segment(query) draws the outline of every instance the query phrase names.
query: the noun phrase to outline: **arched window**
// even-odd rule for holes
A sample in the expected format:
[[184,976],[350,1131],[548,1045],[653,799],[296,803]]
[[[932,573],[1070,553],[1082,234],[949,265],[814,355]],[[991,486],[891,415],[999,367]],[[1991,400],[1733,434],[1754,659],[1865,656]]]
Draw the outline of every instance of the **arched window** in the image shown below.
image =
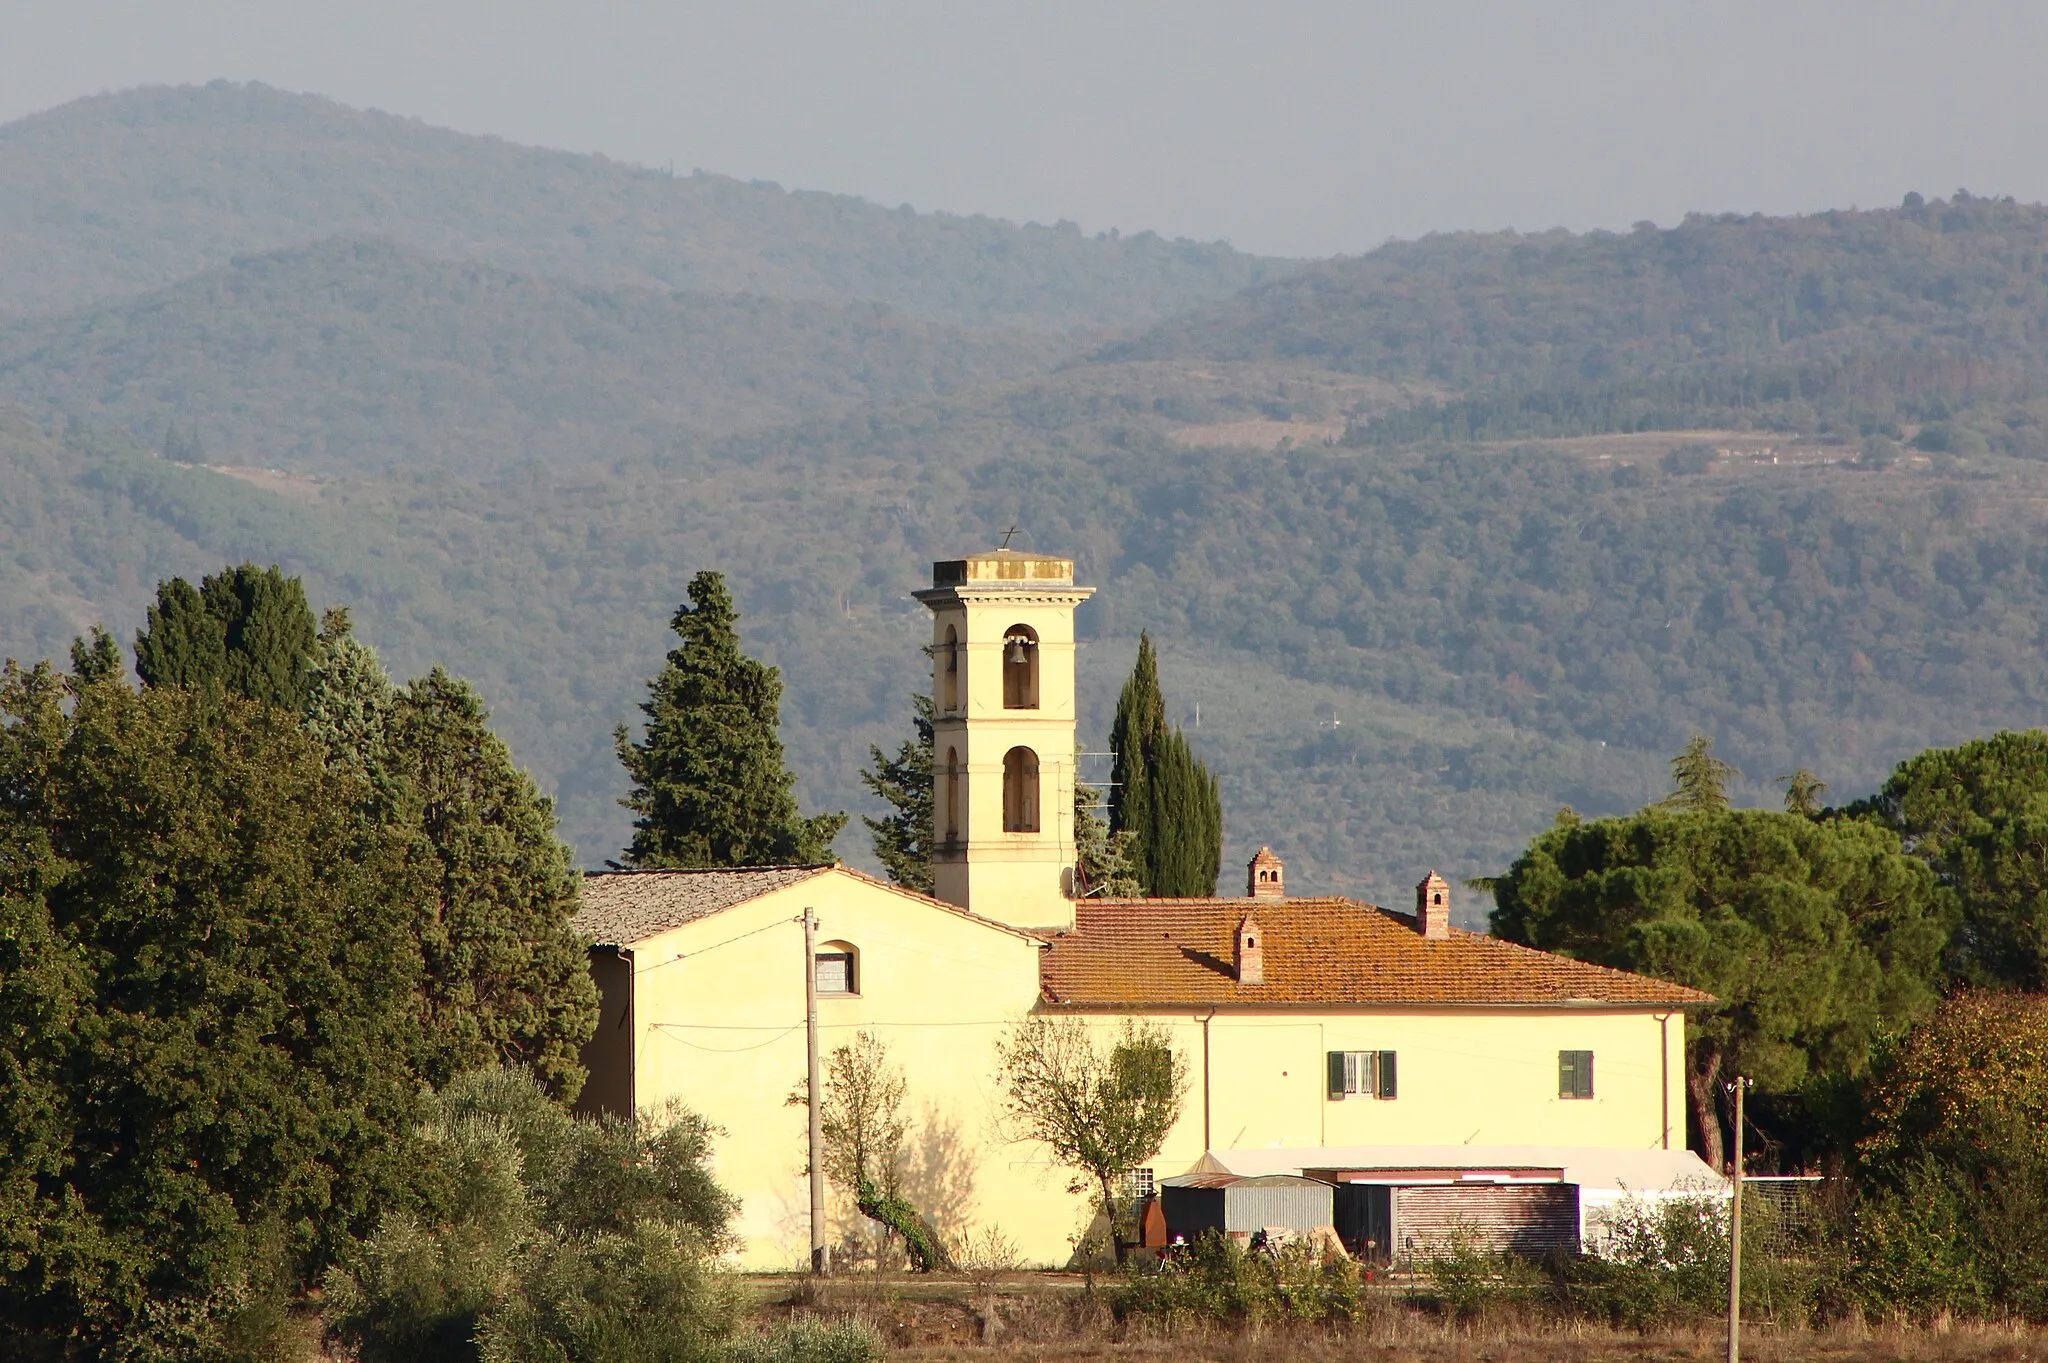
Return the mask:
[[1039,810],[1040,796],[1038,758],[1032,750],[1020,746],[1010,750],[1004,757],[1004,827],[1007,832],[1038,832],[1040,827]]
[[1039,641],[1036,632],[1029,627],[1021,624],[1010,627],[1005,633],[1003,656],[1004,704],[1005,709],[1039,709]]
[[822,996],[849,996],[858,994],[858,950],[851,944],[842,940],[820,944],[813,959],[817,993]]
[[941,647],[939,708],[942,712],[951,713],[959,708],[959,695],[960,653],[957,630],[953,625],[947,625],[944,641]]
[[944,841],[950,843],[958,841],[960,824],[960,784],[957,753],[955,748],[949,746],[946,751],[944,765],[941,773]]

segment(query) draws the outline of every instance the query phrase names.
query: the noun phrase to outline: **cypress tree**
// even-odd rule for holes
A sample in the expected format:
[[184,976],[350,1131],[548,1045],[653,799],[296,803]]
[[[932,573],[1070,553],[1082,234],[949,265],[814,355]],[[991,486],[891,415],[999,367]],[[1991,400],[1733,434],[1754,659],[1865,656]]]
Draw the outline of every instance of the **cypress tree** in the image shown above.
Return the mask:
[[218,693],[226,668],[226,630],[223,621],[210,610],[198,590],[180,576],[158,583],[156,603],[148,609],[144,628],[138,632],[135,642],[136,670],[144,684],[154,687],[172,686]]
[[861,782],[894,811],[883,819],[861,816],[870,831],[874,850],[893,883],[928,895],[933,887],[931,860],[934,839],[933,698],[921,694],[913,696],[914,737],[902,743],[893,757],[871,744],[871,768],[860,773]]
[[438,1085],[467,1069],[490,1064],[518,1064],[563,1100],[574,1098],[586,1077],[578,1055],[597,1024],[597,1001],[581,942],[570,925],[582,882],[569,848],[557,838],[553,806],[487,725],[488,711],[473,686],[437,667],[394,698],[387,751],[398,756],[410,792],[409,813],[431,856],[424,869],[432,887],[420,924],[426,1078]]
[[617,751],[635,786],[622,804],[638,816],[626,860],[638,867],[694,867],[821,863],[832,859],[831,843],[847,819],[843,812],[802,817],[778,733],[781,682],[778,670],[746,656],[739,647],[736,611],[721,574],[708,570],[696,574],[670,626],[683,642],[668,654],[666,668],[649,682],[644,737],[634,743],[623,725],[614,732]]
[[178,686],[210,693],[224,692],[296,712],[302,708],[318,647],[318,631],[299,578],[285,576],[275,565],[265,570],[246,562],[205,578],[197,590],[180,577],[159,583],[157,599],[136,639],[137,673],[149,686]]
[[1121,691],[1110,735],[1113,760],[1109,808],[1110,831],[1129,836],[1129,853],[1140,880],[1150,890],[1148,831],[1150,823],[1151,795],[1146,762],[1165,728],[1165,706],[1157,675],[1156,657],[1147,632],[1142,632],[1134,669]]
[[1158,682],[1156,654],[1146,633],[1141,635],[1138,659],[1121,695],[1110,739],[1115,754],[1110,809],[1111,835],[1128,838],[1133,866],[1146,894],[1161,897],[1213,896],[1220,868],[1222,833],[1220,790],[1211,771],[1194,756],[1181,729],[1167,724],[1164,698]]
[[267,570],[245,563],[204,580],[200,595],[225,625],[226,656],[223,680],[228,690],[252,700],[296,712],[303,707],[311,668],[316,654],[318,630],[300,579],[286,576],[274,565]]
[[596,999],[582,947],[570,926],[581,882],[570,851],[557,837],[552,805],[487,725],[488,709],[472,685],[438,668],[401,690],[393,686],[374,649],[354,638],[345,609],[326,612],[302,727],[324,747],[329,768],[362,778],[360,816],[407,838],[423,976],[419,999],[423,1035],[422,1074],[438,1085],[466,1068],[495,1064],[523,1065],[558,1098],[574,1098],[585,1076],[577,1056],[596,1022]]

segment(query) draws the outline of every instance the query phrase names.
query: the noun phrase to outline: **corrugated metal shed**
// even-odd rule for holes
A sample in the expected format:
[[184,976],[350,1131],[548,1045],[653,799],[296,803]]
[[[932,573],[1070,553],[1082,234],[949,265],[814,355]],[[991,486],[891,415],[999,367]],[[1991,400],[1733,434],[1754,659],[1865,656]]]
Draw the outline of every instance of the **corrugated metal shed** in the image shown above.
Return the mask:
[[1169,1238],[1193,1239],[1204,1230],[1251,1233],[1275,1227],[1303,1234],[1333,1223],[1333,1186],[1327,1183],[1297,1176],[1273,1175],[1243,1177],[1229,1174],[1199,1173],[1161,1179],[1160,1196]]

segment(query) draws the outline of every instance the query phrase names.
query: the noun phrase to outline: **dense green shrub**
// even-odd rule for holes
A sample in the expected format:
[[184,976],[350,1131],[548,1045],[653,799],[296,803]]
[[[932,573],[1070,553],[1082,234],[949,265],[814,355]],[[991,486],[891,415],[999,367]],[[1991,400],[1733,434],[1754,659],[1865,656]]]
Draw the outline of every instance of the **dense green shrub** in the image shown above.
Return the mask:
[[1119,1277],[1112,1298],[1112,1308],[1120,1318],[1154,1317],[1170,1323],[1196,1321],[1259,1323],[1273,1321],[1333,1322],[1355,1318],[1361,1309],[1361,1287],[1356,1265],[1347,1261],[1326,1261],[1304,1246],[1290,1245],[1274,1250],[1249,1250],[1211,1230],[1197,1237],[1184,1251],[1151,1269],[1126,1271]]
[[710,1130],[702,1120],[676,1107],[651,1122],[572,1118],[551,1100],[538,1080],[520,1070],[490,1069],[461,1076],[427,1099],[417,1141],[425,1205],[420,1213],[389,1213],[346,1265],[329,1274],[330,1327],[366,1363],[405,1363],[417,1359],[691,1360],[713,1357],[739,1319],[735,1289],[713,1263],[735,1205],[705,1169]]
[[736,1280],[717,1268],[705,1253],[703,1239],[687,1226],[643,1219],[625,1231],[583,1236],[538,1238],[522,1258],[516,1288],[497,1308],[484,1313],[478,1332],[479,1355],[486,1363],[690,1363],[721,1358],[741,1315],[742,1298]]

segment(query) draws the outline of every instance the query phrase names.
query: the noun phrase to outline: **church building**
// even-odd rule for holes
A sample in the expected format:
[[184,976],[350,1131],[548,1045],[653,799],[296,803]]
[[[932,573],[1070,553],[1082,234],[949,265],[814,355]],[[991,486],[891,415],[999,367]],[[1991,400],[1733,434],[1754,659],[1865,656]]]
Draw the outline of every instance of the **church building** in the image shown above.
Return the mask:
[[[872,1031],[906,1077],[906,1196],[950,1238],[993,1229],[1033,1264],[1065,1263],[1089,1219],[1089,1200],[1068,1190],[1074,1174],[1007,1125],[995,1047],[1009,1029],[1031,1015],[1077,1016],[1108,1030],[1137,1017],[1166,1028],[1191,1077],[1182,1116],[1150,1168],[1129,1171],[1136,1188],[1202,1168],[1376,1168],[1374,1150],[1448,1166],[1456,1147],[1504,1167],[1565,1162],[1511,1150],[1642,1152],[1684,1161],[1684,1013],[1713,999],[1682,986],[1550,955],[1451,926],[1452,885],[1434,872],[1419,884],[1411,912],[1287,890],[1282,860],[1262,846],[1246,867],[1242,896],[1122,901],[1079,896],[1073,816],[1077,735],[1075,612],[1089,596],[1066,559],[1003,550],[935,564],[931,587],[916,594],[933,614],[935,896],[926,897],[840,866],[606,872],[587,876],[577,926],[588,938],[603,1009],[581,1105],[587,1111],[648,1112],[675,1099],[716,1125],[715,1174],[739,1199],[740,1263],[770,1269],[804,1263],[809,1249],[804,1110],[788,1101],[804,1077],[806,984],[816,982],[824,1051]],[[805,912],[817,922],[815,950],[804,949]]]

